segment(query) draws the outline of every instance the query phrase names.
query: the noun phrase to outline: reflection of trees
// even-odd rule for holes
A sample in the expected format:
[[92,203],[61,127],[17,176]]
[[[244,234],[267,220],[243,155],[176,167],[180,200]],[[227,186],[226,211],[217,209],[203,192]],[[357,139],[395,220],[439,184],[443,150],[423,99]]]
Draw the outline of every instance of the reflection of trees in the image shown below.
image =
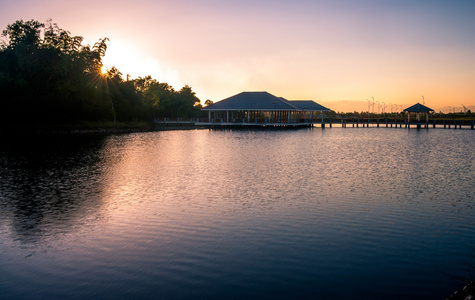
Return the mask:
[[9,225],[15,240],[25,243],[35,243],[44,238],[67,232],[86,222],[91,218],[96,218],[100,212],[102,187],[101,180],[103,171],[100,167],[102,158],[100,149],[103,145],[103,138],[97,137],[63,137],[59,138],[31,137],[23,140],[19,145],[16,139],[15,144],[7,142],[0,149],[0,205],[0,224]]

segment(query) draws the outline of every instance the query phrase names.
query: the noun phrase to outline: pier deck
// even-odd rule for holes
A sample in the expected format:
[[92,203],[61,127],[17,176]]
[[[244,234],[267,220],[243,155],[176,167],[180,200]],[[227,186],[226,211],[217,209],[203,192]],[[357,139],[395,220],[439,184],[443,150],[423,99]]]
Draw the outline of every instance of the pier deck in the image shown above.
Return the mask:
[[162,119],[156,119],[154,123],[164,126],[196,126],[214,128],[291,128],[314,127],[339,127],[346,128],[350,127],[355,128],[361,127],[392,128],[409,128],[426,129],[433,128],[456,129],[475,129],[475,120],[429,120],[429,122],[413,121],[409,122],[401,119],[384,119],[358,118],[352,119],[334,118],[314,119],[302,119],[283,122],[279,121],[270,121],[267,119],[257,119],[252,122],[243,121],[239,122],[235,120],[232,122],[227,122],[223,120],[193,119],[175,118],[177,119],[166,118]]

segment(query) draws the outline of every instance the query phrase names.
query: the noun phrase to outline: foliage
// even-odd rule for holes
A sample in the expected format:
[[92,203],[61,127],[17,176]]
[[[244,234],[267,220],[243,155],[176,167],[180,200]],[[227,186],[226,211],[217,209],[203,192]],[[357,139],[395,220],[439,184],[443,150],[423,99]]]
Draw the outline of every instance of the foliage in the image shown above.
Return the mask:
[[161,83],[148,76],[131,80],[124,81],[119,70],[115,66],[102,75],[102,59],[106,53],[108,38],[101,38],[93,46],[82,45],[83,37],[73,36],[50,21],[44,24],[34,20],[27,21],[19,20],[7,26],[2,33],[4,40],[0,45],[0,88],[2,95],[0,102],[0,126],[20,122],[28,126],[55,124],[69,124],[83,122],[112,122],[149,121],[158,116],[175,117],[196,117],[200,115],[200,101],[189,86],[183,87],[180,91],[176,91],[166,83]]

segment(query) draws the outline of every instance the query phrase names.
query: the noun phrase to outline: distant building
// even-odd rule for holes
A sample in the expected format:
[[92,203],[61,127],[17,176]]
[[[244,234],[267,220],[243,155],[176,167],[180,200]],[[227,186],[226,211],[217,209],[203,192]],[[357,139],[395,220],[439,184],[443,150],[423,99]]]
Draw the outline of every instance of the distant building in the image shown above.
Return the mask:
[[243,92],[222,100],[203,108],[202,111],[208,111],[209,122],[232,123],[287,123],[292,122],[297,123],[306,120],[312,120],[317,116],[317,112],[322,113],[331,110],[311,100],[300,100],[290,101],[284,98],[275,96],[267,92]]
[[416,113],[416,117],[418,122],[420,122],[420,115],[421,113],[425,113],[426,115],[426,122],[428,122],[429,113],[434,110],[426,106],[419,103],[416,104],[403,110],[404,112],[408,112],[408,122],[410,122],[410,113]]

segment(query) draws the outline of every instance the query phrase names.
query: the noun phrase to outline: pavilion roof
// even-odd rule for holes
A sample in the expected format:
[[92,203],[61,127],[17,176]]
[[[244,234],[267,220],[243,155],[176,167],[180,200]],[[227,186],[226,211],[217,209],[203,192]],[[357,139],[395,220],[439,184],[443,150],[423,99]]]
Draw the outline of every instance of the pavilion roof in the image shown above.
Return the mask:
[[201,110],[206,111],[244,111],[248,110],[257,111],[300,111],[304,110],[311,111],[326,111],[328,109],[312,101],[289,101],[284,98],[275,96],[267,92],[243,92],[222,100],[206,107]]
[[403,111],[410,112],[427,112],[434,111],[434,110],[426,106],[419,103],[416,104],[410,107],[403,110]]
[[331,110],[311,100],[291,100],[290,102],[302,110],[307,111],[329,111]]

